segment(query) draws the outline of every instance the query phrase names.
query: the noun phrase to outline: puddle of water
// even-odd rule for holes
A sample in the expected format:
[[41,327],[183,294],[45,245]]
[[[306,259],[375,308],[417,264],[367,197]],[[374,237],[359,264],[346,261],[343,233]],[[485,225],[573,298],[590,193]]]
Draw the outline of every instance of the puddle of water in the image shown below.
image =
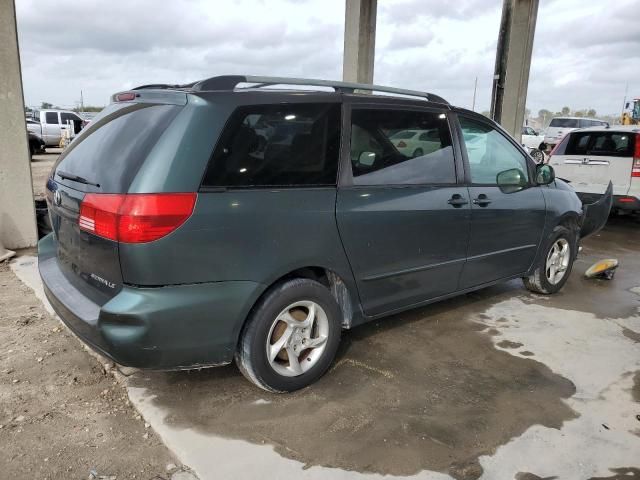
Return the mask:
[[[581,415],[574,420],[567,422],[558,430],[535,426],[502,447],[492,456],[481,457],[480,461],[485,471],[484,478],[507,478],[515,472],[522,471],[534,472],[541,477],[556,475],[560,478],[586,478],[592,476],[608,477],[610,465],[632,465],[640,463],[640,439],[635,432],[638,422],[635,418],[637,408],[632,399],[635,377],[632,373],[640,369],[640,357],[637,345],[624,336],[622,323],[640,328],[640,317],[626,318],[624,322],[598,319],[595,315],[557,309],[544,306],[527,304],[518,299],[512,299],[493,306],[485,312],[489,319],[483,317],[482,322],[498,329],[503,325],[512,327],[501,332],[508,341],[522,343],[556,373],[572,380],[576,386],[576,395],[565,402]],[[510,322],[497,322],[506,317]]]
[[[576,416],[563,400],[574,394],[574,385],[541,363],[522,357],[515,357],[494,347],[489,336],[479,333],[481,326],[464,318],[478,307],[473,301],[462,299],[359,328],[345,336],[340,357],[331,371],[314,386],[290,395],[268,395],[249,384],[234,367],[191,373],[139,373],[129,378],[133,396],[151,396],[141,408],[145,416],[151,411],[163,421],[157,428],[196,435],[199,442],[241,442],[276,452],[283,457],[271,471],[288,471],[290,462],[311,472],[328,467],[332,477],[341,478],[342,472],[398,476],[429,475],[434,471],[459,479],[474,479],[483,474],[478,457],[492,454],[498,447],[523,434],[535,424],[555,429]],[[235,464],[243,479],[242,463],[249,453],[234,456],[227,452],[225,461]],[[201,475],[196,459],[185,460]],[[505,290],[496,290],[499,298]]]
[[609,476],[603,477],[593,477],[588,480],[635,480],[640,479],[640,468],[630,467],[624,467],[622,468],[611,468],[610,470],[613,474]]

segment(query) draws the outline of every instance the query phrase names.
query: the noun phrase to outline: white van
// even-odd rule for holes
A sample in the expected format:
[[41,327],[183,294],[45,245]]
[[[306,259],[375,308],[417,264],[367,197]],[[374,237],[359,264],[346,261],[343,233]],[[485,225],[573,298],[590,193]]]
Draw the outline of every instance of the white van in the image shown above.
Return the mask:
[[578,117],[557,117],[552,119],[545,132],[543,144],[541,150],[549,150],[559,143],[567,133],[580,128],[586,128],[600,126],[604,127],[608,126],[608,123],[598,119]]
[[620,211],[640,211],[640,126],[620,126],[610,127],[596,127],[572,131],[562,140],[551,154],[548,163],[554,168],[557,177],[569,181],[584,203],[590,203],[603,194],[610,180],[613,184],[614,201],[612,209]]

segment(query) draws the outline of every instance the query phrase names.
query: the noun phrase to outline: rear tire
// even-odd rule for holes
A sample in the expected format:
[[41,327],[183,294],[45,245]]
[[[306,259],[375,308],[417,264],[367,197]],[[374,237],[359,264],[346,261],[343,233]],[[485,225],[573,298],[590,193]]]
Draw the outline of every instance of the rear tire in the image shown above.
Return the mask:
[[532,274],[523,278],[523,282],[526,288],[532,292],[542,294],[553,294],[557,292],[564,286],[570,275],[577,251],[576,233],[563,226],[556,226],[546,243],[544,249],[543,254],[538,258],[536,267]]
[[341,310],[328,289],[320,283],[309,279],[300,278],[285,281],[274,286],[267,292],[254,308],[243,330],[235,358],[236,363],[245,377],[262,389],[275,393],[290,392],[303,388],[315,382],[327,371],[335,357],[340,340],[341,330]]
[[417,148],[413,153],[413,158],[419,157],[424,155],[423,149],[421,148]]

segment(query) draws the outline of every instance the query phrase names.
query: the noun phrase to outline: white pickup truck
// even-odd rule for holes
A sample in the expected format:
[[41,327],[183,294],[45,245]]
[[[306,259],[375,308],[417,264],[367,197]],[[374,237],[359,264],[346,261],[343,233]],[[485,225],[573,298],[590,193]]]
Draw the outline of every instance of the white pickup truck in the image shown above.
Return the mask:
[[63,130],[70,129],[70,137],[72,138],[81,131],[86,122],[75,112],[63,110],[39,110],[33,112],[32,119],[27,121],[27,129],[41,137],[47,147],[59,146],[63,134]]
[[602,195],[610,180],[613,185],[613,211],[640,212],[640,126],[616,126],[607,127],[596,127],[574,130],[567,134],[552,153],[548,161],[555,171],[557,177],[568,180],[584,203],[591,203]]

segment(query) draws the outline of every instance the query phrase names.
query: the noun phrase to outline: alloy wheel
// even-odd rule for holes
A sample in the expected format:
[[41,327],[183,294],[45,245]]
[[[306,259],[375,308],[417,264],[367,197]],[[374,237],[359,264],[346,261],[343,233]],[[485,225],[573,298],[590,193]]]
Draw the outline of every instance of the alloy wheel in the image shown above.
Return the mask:
[[327,315],[323,308],[313,301],[298,301],[283,309],[271,325],[267,338],[266,347],[267,358],[271,367],[280,375],[289,377],[298,376],[306,372],[314,366],[322,356],[326,346],[329,333],[329,323]]
[[545,272],[548,281],[553,285],[558,284],[564,277],[569,266],[571,254],[569,242],[565,238],[560,238],[555,241],[550,250],[546,259]]

